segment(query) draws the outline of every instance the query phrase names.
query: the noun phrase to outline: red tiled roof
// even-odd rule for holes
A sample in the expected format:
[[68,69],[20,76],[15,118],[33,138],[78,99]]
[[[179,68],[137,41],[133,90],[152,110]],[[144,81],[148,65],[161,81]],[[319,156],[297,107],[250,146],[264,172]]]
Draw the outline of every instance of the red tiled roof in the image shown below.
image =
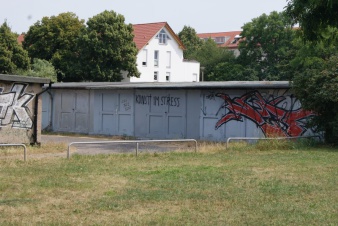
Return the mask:
[[200,38],[211,38],[222,37],[226,37],[227,39],[224,43],[220,44],[217,44],[221,47],[226,47],[230,49],[234,49],[239,47],[238,46],[239,42],[237,41],[236,43],[232,43],[234,40],[236,36],[240,36],[240,33],[243,31],[232,31],[228,32],[224,32],[208,33],[201,33],[196,35]]
[[133,25],[134,33],[134,41],[138,50],[142,49],[161,29],[165,27],[169,32],[172,37],[176,40],[180,47],[180,48],[184,49],[185,48],[182,42],[181,41],[168,24],[167,22],[160,22],[156,23],[138,24]]
[[23,40],[24,42],[24,36],[26,35],[22,34],[18,36],[17,39],[18,43],[21,44],[22,44]]

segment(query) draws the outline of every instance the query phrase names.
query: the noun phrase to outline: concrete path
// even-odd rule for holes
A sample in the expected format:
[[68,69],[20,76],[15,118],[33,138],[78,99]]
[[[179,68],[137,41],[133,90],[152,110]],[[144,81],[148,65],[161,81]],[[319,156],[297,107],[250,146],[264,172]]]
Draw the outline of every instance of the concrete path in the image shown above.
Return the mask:
[[[90,155],[91,154],[100,154],[123,153],[136,153],[136,143],[110,143],[108,144],[76,144],[71,146],[71,153],[84,154]],[[42,143],[49,143],[47,142],[56,143],[63,143],[67,145],[73,142],[83,142],[112,141],[116,140],[123,141],[122,139],[114,138],[103,137],[77,136],[72,136],[50,135],[42,135]],[[194,151],[194,144],[189,142],[189,143],[176,142],[172,143],[166,142],[164,143],[139,143],[139,153],[149,152],[153,153],[157,152],[161,152],[172,151],[184,148],[190,148]]]

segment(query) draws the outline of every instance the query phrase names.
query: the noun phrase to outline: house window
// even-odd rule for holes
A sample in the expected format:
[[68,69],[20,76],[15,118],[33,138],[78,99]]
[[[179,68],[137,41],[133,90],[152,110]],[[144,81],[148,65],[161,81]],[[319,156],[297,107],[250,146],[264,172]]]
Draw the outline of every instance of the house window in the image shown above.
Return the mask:
[[154,81],[158,81],[158,71],[154,71]]
[[145,48],[142,52],[142,57],[141,55],[142,59],[141,57],[142,61],[142,66],[147,66],[147,51]]
[[197,82],[197,74],[195,73],[193,73],[193,82]]
[[214,39],[217,44],[223,44],[225,41],[225,37],[217,37]]
[[158,67],[159,65],[159,52],[160,51],[156,50],[154,52],[154,66]]
[[170,72],[166,72],[166,81],[169,82],[170,80]]
[[171,52],[169,51],[167,51],[167,54],[166,59],[167,57],[166,62],[166,67],[169,68],[171,67]]
[[167,40],[170,40],[171,39],[167,33],[166,33],[164,29],[162,29],[158,35],[155,37],[159,39],[159,44],[167,44]]
[[217,44],[222,44],[229,40],[231,38],[228,36],[224,36],[226,37],[215,37],[214,40]]

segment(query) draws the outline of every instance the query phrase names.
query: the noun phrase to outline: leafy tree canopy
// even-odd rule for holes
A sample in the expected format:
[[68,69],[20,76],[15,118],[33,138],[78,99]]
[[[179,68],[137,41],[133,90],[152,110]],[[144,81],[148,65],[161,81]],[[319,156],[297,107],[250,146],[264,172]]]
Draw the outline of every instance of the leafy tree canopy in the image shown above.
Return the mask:
[[79,20],[77,16],[74,13],[68,12],[66,13],[62,13],[57,16],[43,17],[41,21],[37,21],[35,24],[30,27],[25,37],[23,44],[24,48],[28,50],[30,58],[36,58],[48,60],[52,60],[53,56],[60,51],[64,51],[66,50],[73,51],[76,44],[77,39],[81,31],[84,27],[84,20]]
[[299,23],[300,27],[300,34],[304,44],[291,63],[295,70],[294,86],[294,90],[297,96],[301,101],[303,107],[307,109],[315,111],[317,115],[312,122],[320,131],[324,131],[326,142],[338,145],[338,53],[338,1],[334,0],[324,0],[320,1],[310,0],[289,0],[286,9],[286,13],[292,19],[293,23]]
[[63,81],[63,77],[66,76],[69,71],[70,62],[69,59],[76,57],[77,47],[77,40],[85,26],[84,24],[84,20],[79,20],[77,16],[74,13],[69,12],[65,13],[62,13],[57,16],[43,17],[42,20],[37,22],[29,28],[29,30],[25,36],[23,44],[24,48],[28,51],[29,55],[32,59],[37,58],[51,61],[57,72],[59,81]]
[[198,37],[196,32],[195,29],[189,26],[184,26],[182,30],[178,34],[178,36],[183,43],[186,48],[184,51],[184,58],[187,59],[192,59],[192,54],[199,49],[200,49],[203,44],[203,41]]
[[[298,40],[298,44],[302,44],[302,46],[294,59],[290,63],[294,70],[295,75],[293,84],[293,88],[297,96],[301,101],[303,108],[315,111],[317,115],[312,122],[319,130],[325,132],[325,140],[329,143],[333,143],[338,144],[338,45],[337,41],[328,43],[324,40],[314,42],[310,41],[304,42],[302,40]],[[337,36],[338,31],[336,30],[332,36]]]
[[[125,24],[125,20],[123,15],[118,14],[113,11],[105,11],[88,20],[87,27],[78,42],[79,60],[77,69],[74,73],[82,80],[93,81],[120,81],[122,78],[121,72],[124,71],[130,76],[139,76],[136,63],[136,59],[138,51],[133,40],[133,29],[131,24]],[[77,78],[72,78],[74,82]]]
[[[325,39],[329,37],[327,33],[330,27],[337,28],[338,26],[338,0],[289,0],[286,8],[286,12],[295,24],[299,23],[305,39],[313,41],[321,39]],[[337,39],[338,37],[336,36],[333,38]]]
[[27,70],[18,70],[17,69],[16,74],[21,75],[36,77],[41,77],[49,79],[53,82],[57,82],[57,74],[55,69],[53,65],[49,61],[35,58],[37,59],[33,59],[33,63],[31,65],[31,69]]
[[296,51],[295,47],[292,44],[295,34],[288,19],[284,13],[278,13],[274,11],[268,15],[264,14],[251,20],[251,22],[244,24],[241,35],[243,39],[239,44],[240,55],[237,60],[244,66],[251,68],[258,76],[259,80],[286,80],[291,79],[290,69],[288,63],[293,57]]
[[214,40],[213,40],[209,38],[208,40],[204,41],[203,42],[200,48],[191,53],[191,59],[193,59],[199,61],[202,68],[203,66],[204,70],[204,79],[202,80],[211,81],[220,81],[223,79],[221,78],[215,78],[218,74],[213,71],[216,70],[216,65],[220,63],[230,62],[234,60],[235,58],[233,52],[232,52],[225,48],[222,48],[218,47]]
[[258,80],[258,78],[256,72],[250,69],[243,66],[232,61],[228,62],[221,62],[216,65],[207,77],[208,80],[213,81],[253,81]]
[[0,73],[7,74],[13,74],[15,70],[20,69],[21,69],[25,70],[29,68],[29,59],[28,54],[17,41],[17,39],[18,35],[12,32],[11,31],[11,30],[7,24],[7,22],[5,22],[1,25],[0,30]]

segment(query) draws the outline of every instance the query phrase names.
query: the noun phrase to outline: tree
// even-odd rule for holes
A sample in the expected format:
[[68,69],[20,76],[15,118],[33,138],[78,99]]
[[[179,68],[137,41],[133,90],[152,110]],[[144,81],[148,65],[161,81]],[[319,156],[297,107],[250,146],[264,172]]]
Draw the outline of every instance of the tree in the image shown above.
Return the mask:
[[233,60],[229,62],[221,62],[217,64],[216,65],[207,77],[209,81],[251,81],[258,80],[257,74],[252,70],[250,68],[246,68],[240,64],[236,64]]
[[297,96],[301,101],[303,108],[315,111],[318,115],[312,120],[312,125],[317,126],[318,131],[325,131],[325,138],[326,142],[338,144],[338,72],[338,54],[334,55],[325,60],[317,58],[307,59],[307,61],[304,65],[304,72],[299,72],[294,81],[294,89]]
[[29,59],[28,54],[17,41],[17,34],[13,33],[5,21],[1,26],[0,29],[0,73],[7,74],[12,74],[15,70],[20,69],[21,69],[25,70],[29,68]]
[[295,34],[288,19],[284,13],[278,13],[274,11],[268,15],[264,14],[251,20],[251,22],[244,24],[242,34],[241,32],[242,40],[239,44],[240,55],[237,60],[244,66],[250,68],[257,73],[259,80],[290,80],[292,77],[292,73],[290,73],[289,61],[293,58],[296,51],[296,47],[292,45]]
[[138,51],[133,40],[133,29],[131,24],[124,24],[125,19],[123,15],[118,14],[113,11],[105,11],[88,20],[87,27],[82,35],[79,39],[78,46],[78,56],[77,66],[73,72],[77,77],[65,77],[64,82],[71,78],[73,82],[77,80],[96,81],[121,81],[122,77],[121,72],[124,71],[128,73],[128,76],[139,76],[136,63],[136,59]]
[[69,64],[65,63],[70,57],[76,57],[77,48],[76,48],[77,40],[85,26],[84,25],[84,20],[79,20],[77,16],[74,13],[69,12],[65,13],[62,13],[57,16],[47,17],[43,17],[41,21],[38,21],[30,27],[25,37],[23,44],[24,48],[28,51],[29,55],[32,59],[35,58],[43,59],[52,62],[58,73],[58,77],[61,82],[64,76],[66,76]]
[[214,72],[215,69],[217,64],[222,63],[228,62],[232,62],[235,58],[233,53],[227,49],[218,47],[216,43],[211,39],[207,39],[201,46],[201,47],[192,53],[191,54],[191,58],[196,60],[199,61],[201,66],[205,68],[204,72],[205,76],[205,80],[210,81],[221,81],[221,78],[217,78],[214,76],[216,76]]
[[[322,0],[318,1],[310,0],[289,0],[286,8],[286,12],[293,22],[295,24],[299,23],[302,32],[305,39],[313,41],[328,37],[327,32],[330,27],[338,27],[338,0]],[[337,36],[334,37],[337,39]]]
[[41,77],[50,79],[53,82],[57,82],[57,74],[55,69],[53,65],[49,61],[35,58],[37,59],[33,59],[33,63],[31,65],[31,69],[27,70],[18,70],[17,69],[16,74],[21,75],[36,77]]
[[338,2],[334,0],[311,1],[305,0],[289,0],[286,10],[287,15],[290,17],[293,23],[299,23],[302,42],[304,44],[291,64],[295,68],[294,91],[301,101],[303,108],[315,111],[317,114],[312,121],[312,125],[317,126],[318,130],[324,131],[326,142],[338,145],[338,67],[337,69],[338,61]]
[[[305,41],[299,39],[298,43],[302,43],[302,47],[298,52],[296,57],[290,63],[294,69],[295,75],[293,84],[293,88],[296,95],[300,100],[303,108],[316,112],[317,114],[312,120],[311,125],[317,127],[318,131],[324,131],[326,143],[338,144],[338,49],[337,42],[331,42],[329,43],[324,40],[310,41]],[[332,36],[337,36],[338,28],[335,32]]]
[[183,53],[184,53],[184,58],[187,59],[192,59],[191,56],[191,55],[199,49],[200,49],[203,44],[203,41],[198,37],[196,32],[195,29],[189,26],[184,26],[182,30],[178,34],[178,36],[183,43],[186,48]]

